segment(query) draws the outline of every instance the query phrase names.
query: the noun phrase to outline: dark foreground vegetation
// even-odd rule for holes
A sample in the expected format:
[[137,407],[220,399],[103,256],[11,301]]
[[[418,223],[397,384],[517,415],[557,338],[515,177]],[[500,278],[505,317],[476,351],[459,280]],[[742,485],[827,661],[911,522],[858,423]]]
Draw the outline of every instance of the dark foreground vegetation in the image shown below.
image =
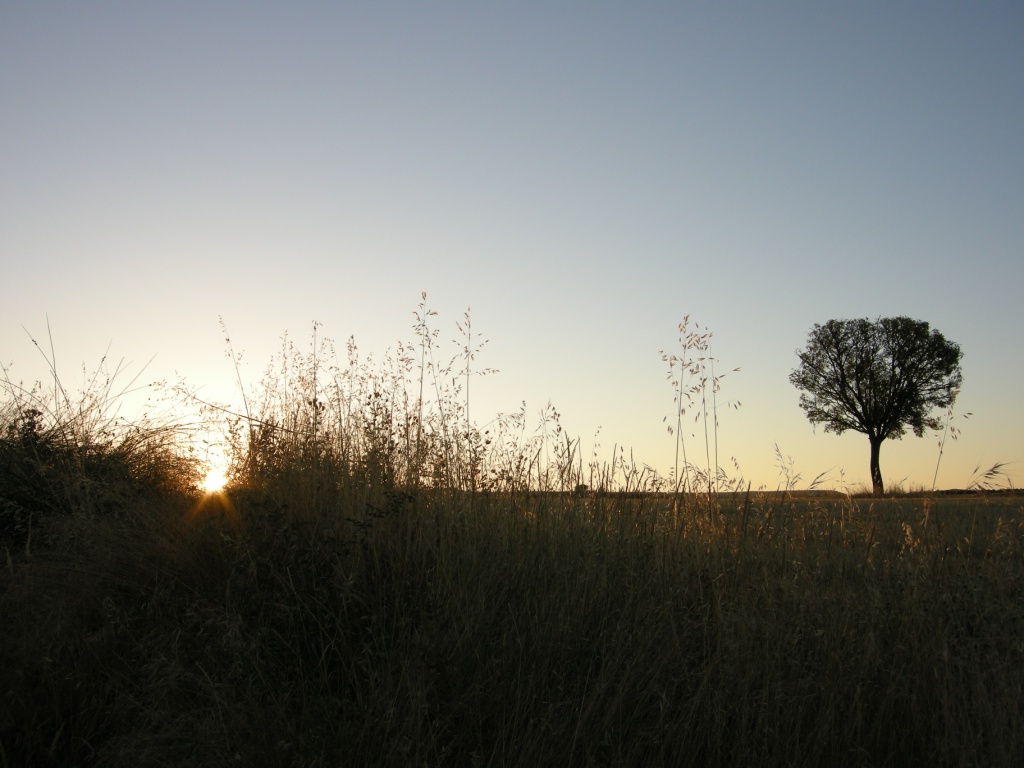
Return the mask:
[[287,399],[264,398],[233,433],[240,442],[228,492],[205,496],[196,490],[200,466],[177,448],[175,430],[147,423],[117,427],[88,408],[42,407],[22,391],[7,401],[0,426],[0,533],[4,559],[0,592],[0,765],[5,766],[785,766],[1020,765],[1024,749],[1024,498],[1012,494],[874,499],[768,494],[668,494],[627,467],[604,468],[630,493],[586,492],[571,442],[551,443],[551,464],[542,465],[534,443],[513,441],[502,427],[481,434],[446,416],[460,413],[450,400],[402,408],[394,390],[374,379],[328,398],[289,385]]

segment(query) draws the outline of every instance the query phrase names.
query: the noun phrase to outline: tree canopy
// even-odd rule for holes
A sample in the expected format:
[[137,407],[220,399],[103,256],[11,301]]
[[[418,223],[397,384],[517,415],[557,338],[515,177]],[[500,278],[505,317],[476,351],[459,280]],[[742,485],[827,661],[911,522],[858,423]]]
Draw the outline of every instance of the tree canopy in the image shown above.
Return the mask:
[[947,408],[953,401],[962,381],[960,348],[924,322],[903,317],[877,319],[831,320],[822,325],[815,324],[809,334],[806,349],[796,351],[801,364],[789,375],[790,382],[801,392],[799,404],[812,424],[823,423],[825,431],[839,434],[851,430],[867,434],[871,447],[870,470],[874,493],[885,491],[879,465],[880,444],[886,439],[903,437],[908,427],[920,438],[927,429],[941,429],[941,419],[931,416],[933,408]]

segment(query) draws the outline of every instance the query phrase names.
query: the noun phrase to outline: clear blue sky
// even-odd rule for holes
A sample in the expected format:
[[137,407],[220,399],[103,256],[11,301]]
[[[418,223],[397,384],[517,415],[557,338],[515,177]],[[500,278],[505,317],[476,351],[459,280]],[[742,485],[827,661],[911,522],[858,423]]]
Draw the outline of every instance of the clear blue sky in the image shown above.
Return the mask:
[[[963,347],[965,384],[958,407],[974,414],[943,458],[940,486],[962,487],[976,465],[1010,460],[1015,485],[1024,484],[1024,421],[1021,287],[1024,283],[1024,11],[1022,2],[485,3],[1,2],[0,7],[0,357],[17,379],[38,376],[40,360],[21,326],[44,338],[48,315],[65,379],[74,381],[107,350],[140,366],[156,354],[145,379],[183,375],[214,397],[231,398],[234,377],[216,318],[223,316],[254,384],[285,331],[302,343],[315,319],[339,342],[353,334],[363,351],[379,354],[411,334],[412,312],[425,289],[447,341],[466,306],[489,343],[478,362],[501,373],[475,382],[473,411],[480,417],[553,403],[588,448],[599,425],[604,453],[615,443],[631,445],[638,460],[667,470],[674,445],[661,423],[674,407],[659,350],[672,350],[684,314],[710,329],[720,370],[743,367],[723,381],[722,400],[741,400],[742,409],[721,414],[720,458],[727,467],[733,455],[754,485],[776,486],[775,442],[807,479],[830,469],[835,483],[868,484],[868,443],[861,434],[814,434],[787,379],[812,324],[834,318],[906,315],[929,322]],[[886,480],[930,485],[937,453],[934,437],[885,443],[881,463]]]

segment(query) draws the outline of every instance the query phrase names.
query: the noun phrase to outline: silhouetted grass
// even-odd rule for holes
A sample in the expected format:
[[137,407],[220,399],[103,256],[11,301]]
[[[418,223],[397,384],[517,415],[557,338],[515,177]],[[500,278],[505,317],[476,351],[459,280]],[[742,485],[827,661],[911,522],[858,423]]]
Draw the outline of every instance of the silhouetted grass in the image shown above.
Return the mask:
[[[355,359],[326,376],[328,355],[287,355],[292,368],[247,398],[248,417],[236,420],[234,482],[223,497],[195,492],[197,470],[153,435],[136,454],[114,442],[85,441],[98,458],[81,461],[82,441],[54,442],[56,454],[41,450],[55,426],[42,407],[29,428],[17,402],[5,410],[0,448],[7,466],[32,468],[3,475],[2,497],[31,512],[33,539],[16,517],[5,517],[0,642],[0,765],[395,765],[1014,765],[1023,761],[1024,601],[1024,498],[1007,494],[859,499],[837,494],[747,493],[675,496],[654,478],[627,465],[581,467],[577,447],[550,420],[541,439],[512,417],[481,432],[465,422],[468,402],[436,385],[435,372],[421,367],[432,340],[422,346],[375,369]],[[74,494],[107,483],[99,505]]]

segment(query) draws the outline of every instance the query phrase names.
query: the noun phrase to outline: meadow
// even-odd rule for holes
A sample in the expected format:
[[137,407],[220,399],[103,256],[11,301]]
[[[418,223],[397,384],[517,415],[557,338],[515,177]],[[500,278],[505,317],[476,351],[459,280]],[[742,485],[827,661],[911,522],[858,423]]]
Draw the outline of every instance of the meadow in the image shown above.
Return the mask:
[[[585,460],[552,413],[534,430],[516,413],[479,430],[469,418],[474,339],[467,333],[463,357],[438,365],[426,312],[418,316],[417,340],[375,364],[348,343],[341,364],[318,343],[303,353],[288,344],[238,410],[199,401],[186,386],[171,389],[197,418],[121,420],[113,411],[116,376],[95,375],[83,391],[71,396],[59,383],[25,390],[8,382],[0,414],[0,533],[5,557],[0,585],[0,765],[5,766],[412,766],[1017,765],[1024,754],[1024,497],[1012,491],[898,494],[880,498],[786,488],[769,493],[690,464],[667,481],[626,459]],[[215,418],[228,426],[229,483],[221,492],[202,492],[201,427]]]

